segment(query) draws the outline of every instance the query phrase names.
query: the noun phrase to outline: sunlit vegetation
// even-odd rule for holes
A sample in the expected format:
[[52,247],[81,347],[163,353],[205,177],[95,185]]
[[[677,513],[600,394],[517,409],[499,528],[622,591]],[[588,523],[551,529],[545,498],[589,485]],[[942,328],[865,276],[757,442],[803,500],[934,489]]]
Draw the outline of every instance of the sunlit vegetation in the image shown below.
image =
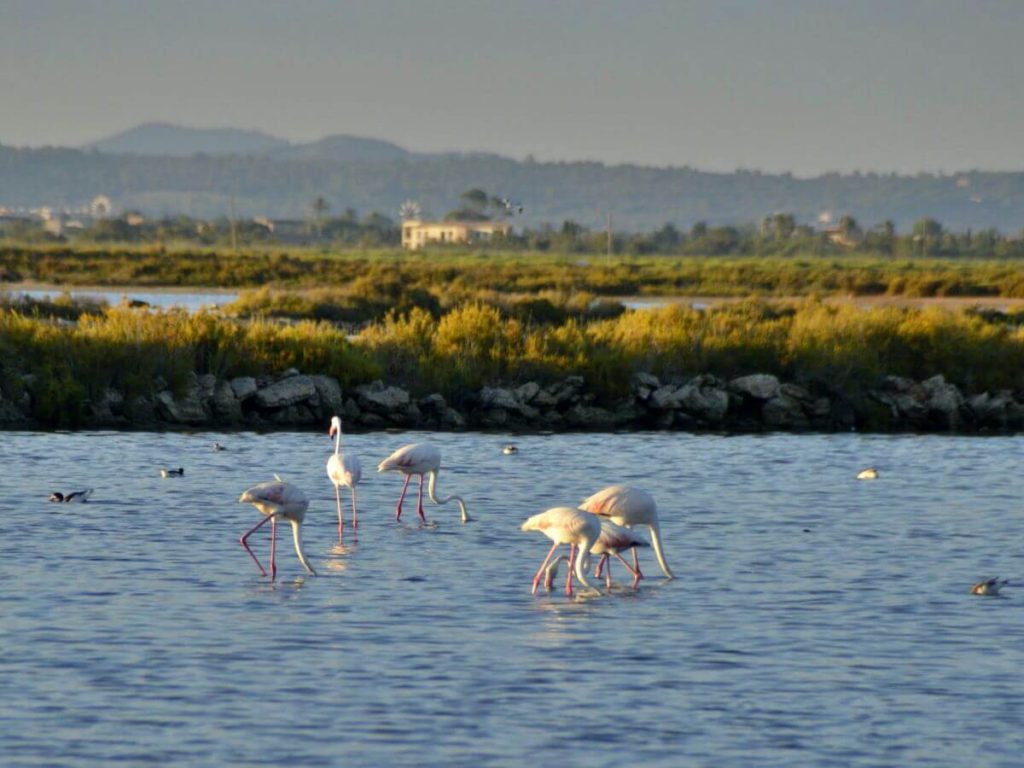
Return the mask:
[[[522,305],[522,316],[532,311],[525,305],[539,297],[558,307],[591,293],[594,297],[649,296],[805,296],[838,294],[919,297],[990,296],[1024,298],[1024,270],[1013,260],[895,259],[867,255],[770,257],[623,256],[582,258],[565,255],[482,252],[433,252],[415,255],[396,250],[325,253],[309,250],[256,251],[239,254],[216,250],[165,251],[159,248],[80,248],[0,246],[0,281],[45,283],[66,286],[180,286],[249,289],[274,287],[243,299],[235,310],[244,315],[262,314],[359,321],[381,317],[386,310],[420,307],[434,313],[467,300]],[[279,292],[318,289],[317,295],[287,297]]]
[[87,402],[112,386],[130,398],[165,385],[181,392],[193,372],[225,377],[275,373],[291,368],[338,377],[345,389],[382,377],[419,395],[437,391],[456,404],[483,385],[557,381],[569,374],[582,375],[600,402],[626,394],[632,373],[648,371],[668,380],[709,373],[725,378],[751,373],[774,373],[784,380],[857,393],[875,385],[881,375],[892,374],[921,379],[940,373],[967,392],[1013,388],[1024,378],[1024,330],[1017,317],[892,307],[868,310],[809,301],[770,303],[748,301],[697,311],[680,304],[656,310],[628,311],[614,318],[541,323],[483,302],[468,302],[439,313],[416,307],[373,323],[351,338],[331,322],[301,321],[290,325],[261,319],[239,321],[212,313],[159,312],[118,307],[80,317],[77,323],[60,323],[12,309],[0,309],[0,384],[6,397],[17,397],[25,387],[32,393],[36,417],[52,424],[75,424]]

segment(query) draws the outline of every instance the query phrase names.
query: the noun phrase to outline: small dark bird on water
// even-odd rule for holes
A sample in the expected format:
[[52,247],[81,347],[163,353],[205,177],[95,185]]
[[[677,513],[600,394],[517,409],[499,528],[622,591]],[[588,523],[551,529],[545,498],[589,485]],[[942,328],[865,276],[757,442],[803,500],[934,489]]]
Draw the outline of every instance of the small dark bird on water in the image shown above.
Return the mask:
[[89,488],[81,491],[77,491],[66,494],[59,492],[53,492],[48,499],[51,502],[76,503],[81,503],[86,502],[93,489]]
[[173,476],[184,476],[184,469],[180,467],[176,469],[169,469],[163,468],[160,470],[161,476],[165,478]]
[[999,577],[994,577],[981,581],[972,587],[971,593],[975,595],[992,596],[999,596],[1001,588],[1009,584],[1009,579],[999,579]]

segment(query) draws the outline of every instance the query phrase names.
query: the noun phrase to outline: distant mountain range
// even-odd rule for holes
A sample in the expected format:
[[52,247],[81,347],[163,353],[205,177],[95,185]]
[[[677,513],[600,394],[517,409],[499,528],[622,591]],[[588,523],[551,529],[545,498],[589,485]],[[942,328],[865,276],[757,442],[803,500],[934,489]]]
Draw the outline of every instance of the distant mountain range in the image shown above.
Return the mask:
[[710,173],[688,168],[663,168],[583,162],[525,162],[494,154],[416,153],[384,140],[338,135],[307,143],[292,143],[262,132],[232,129],[197,129],[151,122],[78,148],[16,148],[0,145],[0,206],[15,208],[40,206],[79,207],[102,192],[120,209],[137,209],[150,216],[185,214],[200,217],[225,216],[233,208],[239,215],[302,219],[315,198],[324,197],[334,214],[351,207],[363,215],[378,211],[396,220],[403,200],[416,200],[425,214],[439,216],[458,206],[460,194],[474,187],[521,202],[525,212],[512,222],[518,226],[559,226],[568,219],[590,228],[603,228],[609,211],[618,230],[649,231],[668,223],[685,230],[701,220],[711,225],[753,224],[774,213],[792,213],[800,223],[814,223],[822,212],[853,215],[864,227],[890,220],[907,232],[915,220],[928,216],[955,230],[994,228],[1009,234],[1024,228],[1024,172],[969,172],[947,175],[828,174],[808,179],[749,171]]

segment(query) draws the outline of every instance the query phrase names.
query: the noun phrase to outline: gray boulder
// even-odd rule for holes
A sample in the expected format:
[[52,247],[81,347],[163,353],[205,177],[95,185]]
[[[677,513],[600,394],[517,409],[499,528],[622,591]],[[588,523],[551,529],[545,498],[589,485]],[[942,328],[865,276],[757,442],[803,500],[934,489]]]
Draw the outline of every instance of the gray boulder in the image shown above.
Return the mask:
[[241,421],[242,417],[241,405],[231,384],[225,381],[221,381],[215,386],[210,403],[213,413],[221,422],[234,423]]
[[256,394],[256,403],[262,409],[279,409],[309,401],[318,405],[317,390],[311,377],[300,374],[281,379],[258,390]]
[[249,376],[235,377],[230,381],[230,385],[235,396],[241,403],[256,395],[258,388],[255,378]]
[[341,386],[335,378],[323,375],[311,375],[310,379],[312,380],[317,393],[320,405],[320,415],[322,419],[327,419],[334,415],[341,415],[344,408],[344,401]]
[[796,429],[809,427],[809,423],[802,406],[798,400],[784,395],[780,395],[765,402],[762,409],[762,417],[765,425],[772,428],[781,429]]
[[163,390],[156,395],[155,403],[157,411],[164,420],[174,423],[189,425],[203,425],[207,423],[209,416],[199,396],[198,388],[193,388],[183,399],[176,399],[170,390]]
[[646,402],[650,408],[661,411],[666,410],[674,410],[681,407],[683,400],[683,393],[681,389],[671,385],[664,385],[650,392]]
[[753,374],[734,379],[729,383],[729,387],[733,392],[758,400],[768,401],[778,396],[780,391],[780,382],[774,375],[766,374]]
[[360,408],[386,416],[400,411],[404,412],[412,400],[407,392],[399,387],[386,386],[379,380],[370,384],[357,387],[355,391]]
[[701,381],[693,380],[698,383],[690,382],[680,389],[680,399],[682,408],[699,422],[717,426],[723,422],[729,406],[729,398],[727,392],[717,387],[711,386],[700,386]]

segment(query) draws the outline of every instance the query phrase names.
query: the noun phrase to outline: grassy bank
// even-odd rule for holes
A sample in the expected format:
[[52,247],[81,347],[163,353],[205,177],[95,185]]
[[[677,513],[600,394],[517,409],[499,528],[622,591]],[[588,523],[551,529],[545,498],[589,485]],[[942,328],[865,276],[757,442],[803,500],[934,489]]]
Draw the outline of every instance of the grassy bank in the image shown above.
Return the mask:
[[214,250],[165,251],[158,248],[71,249],[64,247],[0,246],[0,282],[30,281],[58,285],[150,286],[300,289],[333,288],[372,304],[390,298],[421,306],[430,298],[441,306],[456,304],[479,291],[515,296],[542,292],[589,293],[598,296],[661,295],[726,296],[805,296],[825,294],[924,296],[987,296],[1024,297],[1024,272],[1016,261],[945,259],[895,260],[880,256],[823,257],[808,255],[781,257],[588,257],[566,255],[436,251],[418,255],[396,250],[325,253],[306,250],[256,251],[238,254]]
[[554,381],[571,374],[583,375],[591,391],[609,401],[626,392],[631,374],[642,370],[667,378],[710,373],[726,378],[749,373],[772,373],[783,379],[854,392],[876,384],[881,375],[892,374],[921,379],[940,373],[967,392],[1019,387],[1024,378],[1024,327],[1001,316],[889,307],[867,310],[809,301],[779,306],[750,301],[698,311],[679,306],[623,314],[609,319],[541,324],[506,315],[499,308],[476,302],[461,305],[437,316],[418,307],[370,325],[351,340],[332,323],[305,321],[286,326],[262,320],[243,322],[206,313],[136,311],[120,307],[82,316],[77,323],[58,323],[9,309],[0,310],[0,384],[6,397],[16,398],[26,387],[31,391],[37,418],[53,424],[74,424],[81,415],[85,401],[111,386],[129,395],[150,393],[160,378],[173,388],[183,388],[191,371],[222,377],[274,373],[290,368],[337,377],[345,389],[381,377],[421,394],[437,391],[455,403],[484,384]]

